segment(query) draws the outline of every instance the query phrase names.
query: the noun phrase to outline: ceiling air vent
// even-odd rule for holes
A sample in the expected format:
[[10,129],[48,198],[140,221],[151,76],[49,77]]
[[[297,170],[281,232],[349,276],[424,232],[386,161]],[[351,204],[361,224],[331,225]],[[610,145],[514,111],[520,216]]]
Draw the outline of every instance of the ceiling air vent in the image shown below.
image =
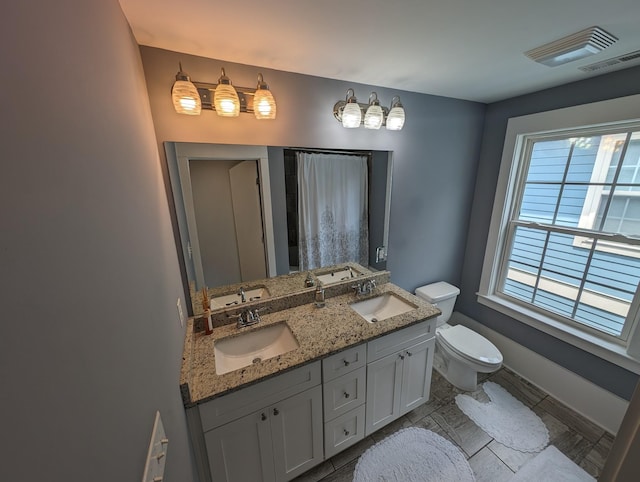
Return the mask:
[[525,55],[535,61],[551,67],[560,65],[586,57],[600,52],[615,43],[618,39],[599,27],[594,26],[531,50],[525,52]]
[[594,72],[629,62],[634,63],[640,63],[640,50],[624,54],[620,56],[584,66],[578,68],[585,72]]

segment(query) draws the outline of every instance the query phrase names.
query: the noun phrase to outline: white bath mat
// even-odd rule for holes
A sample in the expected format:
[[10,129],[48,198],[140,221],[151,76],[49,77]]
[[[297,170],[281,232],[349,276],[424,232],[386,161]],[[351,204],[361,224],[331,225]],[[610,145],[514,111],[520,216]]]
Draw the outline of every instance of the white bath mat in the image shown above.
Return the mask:
[[549,434],[545,425],[537,415],[498,384],[491,382],[486,382],[481,386],[490,399],[490,403],[482,403],[467,395],[457,395],[455,401],[459,408],[483,430],[501,444],[522,452],[539,452],[549,443]]
[[360,457],[355,468],[353,482],[425,482],[429,481],[446,482],[475,482],[475,477],[465,457],[458,448],[444,438],[429,430],[414,427],[410,427],[397,432],[371,447]]
[[596,480],[581,468],[563,454],[554,446],[549,446],[534,458],[527,462],[514,476],[510,482],[595,482]]

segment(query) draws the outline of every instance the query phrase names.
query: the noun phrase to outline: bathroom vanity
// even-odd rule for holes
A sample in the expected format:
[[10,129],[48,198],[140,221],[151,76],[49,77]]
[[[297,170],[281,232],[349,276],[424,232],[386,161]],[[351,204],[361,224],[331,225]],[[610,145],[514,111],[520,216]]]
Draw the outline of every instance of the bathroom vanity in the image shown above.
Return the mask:
[[[216,312],[216,327],[209,336],[204,333],[197,318],[190,320],[184,346],[181,387],[201,481],[286,481],[294,478],[428,400],[434,348],[435,318],[441,313],[437,308],[390,283],[388,272],[373,273],[362,270],[356,283],[371,281],[368,293],[355,296],[353,278],[325,284],[326,298],[324,307],[317,307],[314,301],[315,287],[254,301],[246,307],[233,306]],[[238,356],[264,342],[285,351],[277,355],[243,362],[244,366],[224,372],[216,364],[216,358]],[[235,321],[236,311],[254,306],[268,308],[254,326],[239,328]],[[352,304],[370,299],[366,314],[358,313]],[[298,346],[293,347],[279,340],[288,331]],[[278,292],[278,278],[270,279],[271,292]],[[228,352],[215,351],[223,342],[229,344]],[[391,298],[397,299],[391,306],[387,301]]]

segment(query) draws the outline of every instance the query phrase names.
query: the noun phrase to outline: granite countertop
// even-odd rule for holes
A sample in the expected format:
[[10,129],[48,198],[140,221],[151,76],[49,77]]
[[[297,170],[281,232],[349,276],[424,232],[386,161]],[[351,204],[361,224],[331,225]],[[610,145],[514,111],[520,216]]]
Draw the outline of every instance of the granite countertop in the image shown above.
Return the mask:
[[[371,295],[355,297],[353,293],[344,294],[327,299],[325,307],[319,309],[313,302],[284,310],[261,315],[262,322],[239,330],[234,323],[215,328],[210,335],[201,332],[194,332],[193,319],[189,321],[185,341],[180,386],[185,407],[194,406],[232,391],[334,353],[440,314],[439,309],[391,283],[385,283],[378,286]],[[215,340],[256,330],[285,320],[300,346],[292,351],[222,375],[216,375],[213,344]],[[375,323],[369,323],[348,306],[352,303],[380,295],[385,292],[392,292],[416,306],[415,310]]]

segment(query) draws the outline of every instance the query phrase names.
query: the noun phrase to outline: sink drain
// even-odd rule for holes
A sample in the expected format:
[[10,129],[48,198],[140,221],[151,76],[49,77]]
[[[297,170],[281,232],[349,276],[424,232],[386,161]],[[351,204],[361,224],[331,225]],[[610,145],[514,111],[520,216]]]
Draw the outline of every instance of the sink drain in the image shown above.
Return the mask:
[[259,357],[257,357],[253,359],[252,362],[254,364],[261,362],[263,360]]

